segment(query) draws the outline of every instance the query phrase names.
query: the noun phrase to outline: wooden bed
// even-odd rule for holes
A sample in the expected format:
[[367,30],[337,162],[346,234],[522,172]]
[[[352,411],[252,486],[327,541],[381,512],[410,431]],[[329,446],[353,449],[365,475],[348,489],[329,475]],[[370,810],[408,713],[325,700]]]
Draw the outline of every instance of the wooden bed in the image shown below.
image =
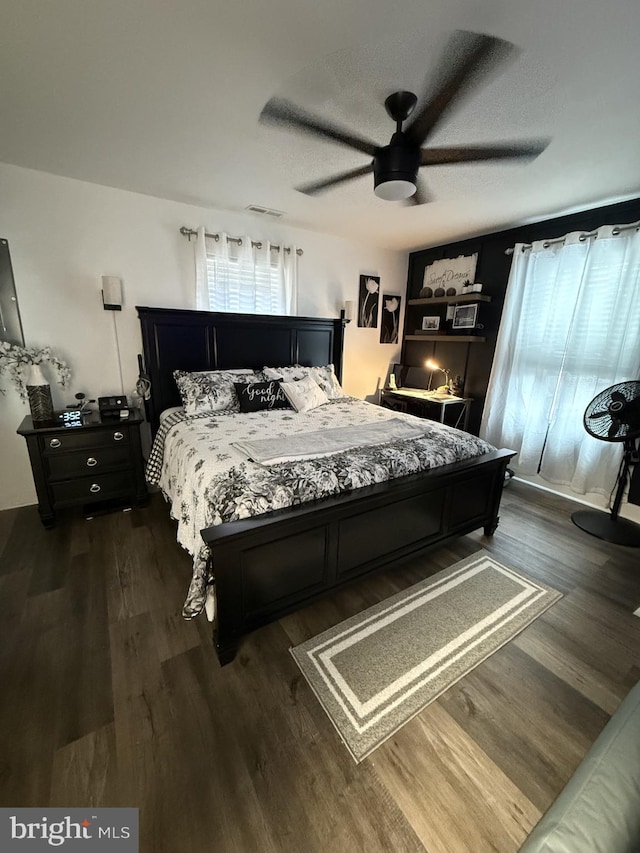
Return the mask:
[[[296,507],[203,529],[202,536],[211,551],[215,577],[217,610],[214,625],[214,642],[221,665],[231,661],[244,634],[399,559],[482,527],[488,536],[496,530],[506,466],[515,453],[506,449],[489,454]],[[249,367],[334,364],[337,377],[341,381],[345,320],[339,319],[276,317],[137,307],[141,323],[145,368],[151,383],[151,397],[147,404],[147,416],[155,435],[161,411],[181,403],[172,373],[176,368],[189,371]]]

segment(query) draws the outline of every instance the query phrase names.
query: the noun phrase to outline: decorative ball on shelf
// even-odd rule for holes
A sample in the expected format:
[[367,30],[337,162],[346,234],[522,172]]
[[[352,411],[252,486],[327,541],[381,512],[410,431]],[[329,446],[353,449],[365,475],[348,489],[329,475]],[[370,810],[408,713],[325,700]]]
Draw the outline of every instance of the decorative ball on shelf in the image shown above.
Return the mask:
[[444,288],[440,287],[435,290],[434,295],[436,297],[443,297],[445,296],[445,292]]
[[451,296],[455,296],[457,292],[455,287],[448,287],[446,291],[446,296],[451,297]]
[[420,290],[419,295],[420,298],[432,298],[433,296],[433,290],[431,287],[425,286]]

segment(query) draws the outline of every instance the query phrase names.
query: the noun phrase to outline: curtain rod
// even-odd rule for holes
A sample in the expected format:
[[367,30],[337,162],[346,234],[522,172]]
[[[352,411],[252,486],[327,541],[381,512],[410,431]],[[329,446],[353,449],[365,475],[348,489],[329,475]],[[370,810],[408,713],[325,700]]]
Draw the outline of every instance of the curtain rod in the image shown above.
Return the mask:
[[[612,230],[612,235],[616,236],[620,233],[627,230],[640,230],[640,221],[622,226],[615,226]],[[543,248],[546,248],[553,244],[565,242],[566,236],[563,237],[557,238],[544,241]],[[597,238],[598,230],[595,231],[582,233],[579,237],[579,241],[584,241],[589,238],[593,237]],[[505,250],[505,255],[513,255],[515,247],[512,247]],[[522,251],[524,251],[532,248],[532,244],[524,244],[522,247]]]
[[[192,236],[197,236],[197,230],[191,229],[184,226],[179,229],[179,230],[182,235],[187,237],[190,241]],[[242,246],[242,238],[227,237],[227,242],[232,242]],[[219,242],[220,234],[212,234],[205,232],[205,236]],[[259,241],[252,241],[252,246],[258,249],[262,249],[263,243]],[[281,247],[278,245],[271,245],[270,248],[276,251],[280,251]],[[296,253],[299,257],[303,255],[303,249],[296,249]],[[284,247],[283,251],[286,253],[290,253],[291,251],[290,247]]]

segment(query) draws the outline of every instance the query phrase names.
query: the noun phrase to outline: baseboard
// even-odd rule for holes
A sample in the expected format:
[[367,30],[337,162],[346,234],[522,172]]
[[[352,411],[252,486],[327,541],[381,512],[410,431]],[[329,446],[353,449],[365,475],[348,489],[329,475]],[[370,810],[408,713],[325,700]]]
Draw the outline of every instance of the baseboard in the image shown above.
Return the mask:
[[[516,474],[513,478],[514,481],[523,483],[532,487],[566,499],[593,509],[608,512],[609,508],[603,503],[597,503],[571,493],[565,492],[559,490],[525,478]],[[640,507],[623,502],[620,512],[620,516],[636,523],[640,523]]]

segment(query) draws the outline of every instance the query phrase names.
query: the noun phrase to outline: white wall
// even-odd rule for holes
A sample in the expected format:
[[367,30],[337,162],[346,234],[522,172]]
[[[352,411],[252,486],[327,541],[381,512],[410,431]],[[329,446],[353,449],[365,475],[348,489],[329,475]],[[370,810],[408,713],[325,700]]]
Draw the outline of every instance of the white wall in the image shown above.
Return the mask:
[[[65,392],[52,382],[54,405],[61,408],[80,390],[91,396],[120,393],[113,323],[115,314],[121,350],[125,393],[132,393],[137,375],[137,354],[142,350],[136,306],[194,308],[193,246],[179,234],[178,227],[205,225],[207,229],[297,245],[305,251],[300,261],[299,314],[306,316],[337,316],[344,299],[357,300],[360,273],[381,275],[382,291],[405,295],[408,257],[405,252],[394,252],[300,229],[252,214],[200,208],[0,164],[0,236],[8,239],[26,343],[32,346],[48,345],[73,368],[72,387]],[[0,397],[0,509],[36,502],[25,441],[14,432],[28,410],[5,378],[0,377],[0,385],[7,393]],[[379,330],[359,329],[351,322],[346,331],[343,384],[347,392],[362,398],[373,395],[384,380],[390,362],[399,360],[400,346],[379,344]],[[123,279],[125,303],[122,313],[103,311],[100,292],[102,275],[118,275]]]

